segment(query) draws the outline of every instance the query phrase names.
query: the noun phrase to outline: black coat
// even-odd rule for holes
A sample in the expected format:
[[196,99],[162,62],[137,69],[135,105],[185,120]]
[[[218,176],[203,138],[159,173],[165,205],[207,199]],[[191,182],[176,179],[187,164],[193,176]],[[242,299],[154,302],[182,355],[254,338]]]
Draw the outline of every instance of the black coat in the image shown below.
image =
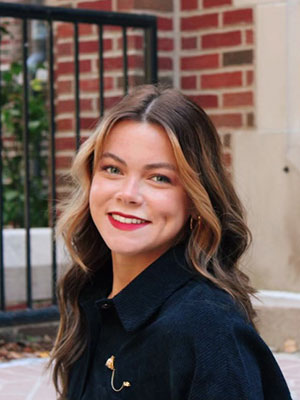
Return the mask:
[[[112,299],[106,298],[111,288],[111,265],[107,269],[107,273],[96,276],[92,284],[86,287],[81,297],[80,303],[86,315],[87,323],[88,346],[83,355],[74,365],[70,374],[68,400],[262,400],[292,400],[280,370],[270,350],[248,322],[240,309],[229,295],[204,279],[195,275],[188,266],[185,260],[183,246],[178,246],[168,251],[147,268],[116,296]],[[114,371],[104,364],[111,355],[115,356]],[[117,392],[112,387],[119,390],[124,382],[128,385]]]

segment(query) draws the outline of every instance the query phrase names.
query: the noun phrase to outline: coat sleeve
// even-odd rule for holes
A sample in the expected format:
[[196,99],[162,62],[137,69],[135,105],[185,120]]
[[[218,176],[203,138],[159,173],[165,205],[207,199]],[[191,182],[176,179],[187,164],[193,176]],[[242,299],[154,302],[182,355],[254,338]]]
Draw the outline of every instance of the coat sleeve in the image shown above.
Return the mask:
[[205,326],[201,323],[197,334],[194,335],[193,342],[195,359],[188,400],[292,400],[287,386],[278,365],[269,349],[254,329],[241,317],[233,313],[222,313],[211,310],[209,317],[205,317]]

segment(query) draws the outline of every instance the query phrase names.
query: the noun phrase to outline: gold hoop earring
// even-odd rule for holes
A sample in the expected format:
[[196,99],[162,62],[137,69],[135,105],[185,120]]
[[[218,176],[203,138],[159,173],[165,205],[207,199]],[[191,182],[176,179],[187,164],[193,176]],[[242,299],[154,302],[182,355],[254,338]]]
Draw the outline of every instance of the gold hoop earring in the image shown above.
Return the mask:
[[[194,220],[192,216],[190,218],[190,224],[189,224],[191,232],[193,229],[193,222]],[[200,223],[201,218],[199,214],[197,217],[197,220],[196,220],[199,225]]]

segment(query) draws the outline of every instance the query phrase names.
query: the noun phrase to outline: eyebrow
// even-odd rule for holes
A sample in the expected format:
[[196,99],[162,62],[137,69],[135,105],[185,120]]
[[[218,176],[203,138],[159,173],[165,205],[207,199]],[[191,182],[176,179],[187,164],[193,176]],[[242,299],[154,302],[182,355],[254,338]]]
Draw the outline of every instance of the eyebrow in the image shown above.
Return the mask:
[[[146,164],[144,167],[145,170],[148,170],[162,168],[168,169],[173,171],[177,171],[177,168],[172,164],[164,162],[160,162],[156,163]],[[100,160],[104,158],[111,158],[125,166],[127,166],[126,162],[122,159],[114,154],[109,152],[106,152],[101,155]]]

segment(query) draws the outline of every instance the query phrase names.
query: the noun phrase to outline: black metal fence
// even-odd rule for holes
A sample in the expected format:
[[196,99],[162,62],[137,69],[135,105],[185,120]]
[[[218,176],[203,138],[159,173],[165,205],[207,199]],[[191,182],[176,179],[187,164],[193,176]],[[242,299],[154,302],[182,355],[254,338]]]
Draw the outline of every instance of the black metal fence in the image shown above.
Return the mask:
[[[24,168],[24,223],[26,242],[26,309],[22,311],[11,311],[7,310],[5,276],[6,271],[4,260],[3,231],[4,227],[3,212],[3,178],[2,174],[3,128],[0,117],[0,256],[0,326],[8,326],[23,323],[54,320],[58,318],[58,313],[56,305],[57,251],[55,235],[56,209],[56,178],[55,159],[56,155],[55,144],[56,133],[55,112],[54,65],[55,61],[53,23],[58,22],[67,22],[74,25],[74,45],[75,119],[75,126],[76,148],[78,149],[80,142],[80,92],[79,69],[79,24],[95,24],[98,28],[99,88],[99,117],[104,114],[104,64],[103,27],[108,26],[117,26],[122,29],[123,79],[123,89],[125,94],[128,89],[128,62],[127,29],[132,27],[142,29],[144,33],[144,83],[157,83],[157,35],[156,18],[148,15],[139,15],[120,13],[38,6],[8,3],[0,3],[0,27],[2,19],[13,18],[18,20],[22,27],[21,41],[22,39],[23,89],[23,146]],[[43,20],[47,25],[47,47],[49,90],[48,96],[49,102],[49,136],[50,158],[49,185],[51,186],[49,203],[50,207],[52,235],[52,304],[41,309],[36,309],[33,303],[32,286],[31,229],[30,200],[31,195],[29,157],[29,126],[30,122],[29,109],[29,87],[27,62],[28,58],[28,22],[32,20]],[[0,99],[2,87],[1,64],[0,59]]]

